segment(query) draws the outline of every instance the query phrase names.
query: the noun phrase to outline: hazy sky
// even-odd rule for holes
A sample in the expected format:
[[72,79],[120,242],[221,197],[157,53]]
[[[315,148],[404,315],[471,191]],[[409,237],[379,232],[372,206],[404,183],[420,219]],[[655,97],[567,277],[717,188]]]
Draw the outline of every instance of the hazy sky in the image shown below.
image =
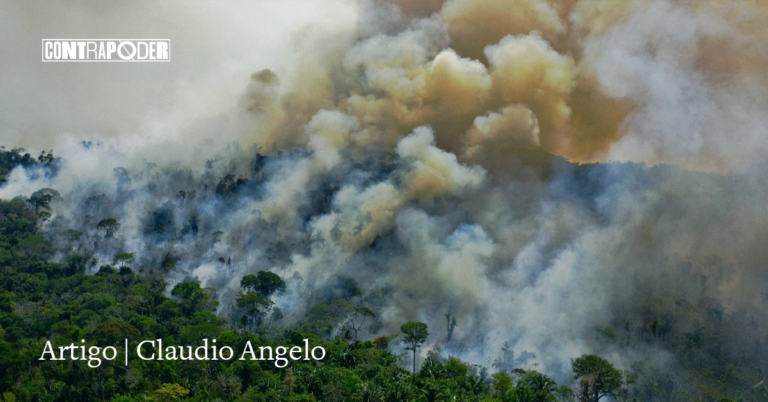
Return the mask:
[[[197,126],[235,108],[250,82],[250,74],[268,67],[293,94],[276,100],[285,116],[298,116],[295,126],[274,123],[285,130],[278,137],[301,135],[303,125],[318,109],[338,109],[375,128],[390,127],[390,132],[373,135],[380,140],[400,138],[422,123],[435,128],[438,146],[453,151],[461,144],[473,145],[484,137],[534,144],[545,151],[578,161],[618,160],[676,164],[686,168],[711,171],[740,170],[765,160],[768,154],[766,107],[768,100],[765,17],[768,13],[766,2],[676,1],[669,0],[580,2],[532,0],[375,1],[371,0],[207,1],[55,2],[8,0],[0,4],[0,145],[62,151],[61,139],[134,138],[133,144],[147,142],[144,138],[188,140],[184,128]],[[41,63],[42,38],[171,38],[171,63]],[[213,124],[217,128],[199,135],[206,138],[225,132],[225,125]],[[250,140],[270,144],[275,138],[251,135]],[[485,129],[469,130],[478,116]],[[348,79],[364,67],[365,78]],[[407,116],[387,115],[394,110],[408,111]],[[509,135],[519,128],[524,136]],[[270,88],[281,95],[286,88]]]
[[[162,2],[30,1],[5,1],[0,4],[0,78],[0,144],[11,147],[51,148],[53,135],[67,132],[83,138],[109,137],[116,133],[134,130],[149,117],[161,115],[175,108],[196,105],[195,110],[204,109],[212,114],[235,103],[239,92],[247,85],[250,73],[265,68],[271,68],[282,74],[288,74],[293,47],[300,38],[297,32],[323,24],[343,25],[354,20],[354,8],[347,2],[332,0],[320,2],[298,0],[284,1],[184,1],[171,0]],[[168,63],[42,63],[40,56],[42,38],[167,38],[172,40],[172,61]]]

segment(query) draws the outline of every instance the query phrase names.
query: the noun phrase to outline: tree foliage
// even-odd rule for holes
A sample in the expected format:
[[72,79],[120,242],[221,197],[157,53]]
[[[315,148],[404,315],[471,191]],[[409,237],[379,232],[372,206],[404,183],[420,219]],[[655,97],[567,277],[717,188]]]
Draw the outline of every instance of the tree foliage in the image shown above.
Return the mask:
[[428,328],[426,324],[421,322],[412,322],[414,321],[405,323],[400,327],[401,331],[404,335],[403,341],[407,345],[407,349],[412,350],[413,354],[413,368],[412,372],[416,373],[416,352],[419,346],[425,342],[428,336]]
[[[425,322],[403,323],[400,336],[385,333],[371,340],[362,329],[377,320],[360,287],[350,278],[339,278],[331,297],[313,299],[312,307],[302,320],[268,331],[274,320],[265,314],[275,309],[271,297],[286,290],[286,284],[278,275],[264,271],[243,278],[241,292],[235,296],[219,295],[194,280],[168,284],[160,260],[156,270],[130,270],[134,256],[129,252],[116,253],[111,265],[98,266],[93,255],[56,251],[48,234],[38,228],[41,223],[34,208],[48,209],[45,196],[40,203],[21,199],[0,202],[0,400],[25,402],[38,401],[293,401],[478,401],[495,402],[604,401],[608,395],[613,400],[653,400],[666,383],[633,374],[626,377],[621,371],[599,356],[585,355],[571,361],[575,383],[558,384],[548,375],[527,369],[531,353],[523,353],[524,359],[505,358],[499,372],[490,376],[486,369],[430,350],[417,372],[415,357],[430,335]],[[143,361],[131,351],[128,368],[121,361],[106,361],[97,369],[89,368],[85,361],[39,361],[46,339],[59,347],[87,340],[86,346],[120,345],[124,338],[133,341],[162,338],[166,344],[197,345],[204,337],[235,348],[236,356],[246,342],[266,346],[302,346],[305,339],[328,350],[324,360],[293,361],[289,369],[278,369],[271,361]],[[703,376],[693,379],[697,393],[665,393],[665,401],[718,401],[730,395],[717,386],[728,382],[718,377],[707,383]],[[678,338],[682,349],[693,362],[714,341],[707,327],[694,327]],[[734,400],[765,400],[765,387],[751,379]],[[234,297],[233,322],[217,315],[218,298]],[[410,373],[400,363],[401,344],[392,339],[401,339],[414,358]],[[330,329],[347,326],[358,330],[353,337],[335,337]],[[248,325],[237,325],[237,313],[249,316]],[[77,241],[88,232],[67,236],[63,242]],[[93,207],[96,212],[105,199],[98,196]],[[115,230],[120,227],[116,220],[106,222]],[[663,333],[660,325],[651,334]],[[735,371],[723,366],[723,374]]]
[[120,252],[115,255],[113,259],[113,263],[118,265],[122,267],[128,265],[129,265],[134,262],[135,258],[135,257],[134,253],[132,253]]
[[105,238],[109,238],[114,237],[114,235],[120,227],[120,223],[114,218],[105,218],[100,220],[97,225],[97,229],[105,231]]
[[575,380],[580,380],[579,387],[579,391],[577,395],[580,401],[589,402],[597,402],[602,398],[606,396],[613,396],[621,388],[623,381],[623,375],[621,371],[615,368],[607,361],[599,356],[591,355],[584,355],[571,361]]
[[254,292],[267,299],[276,293],[284,292],[286,288],[285,282],[276,274],[266,271],[260,271],[255,275],[247,275],[242,278],[241,282],[241,286],[246,289]]

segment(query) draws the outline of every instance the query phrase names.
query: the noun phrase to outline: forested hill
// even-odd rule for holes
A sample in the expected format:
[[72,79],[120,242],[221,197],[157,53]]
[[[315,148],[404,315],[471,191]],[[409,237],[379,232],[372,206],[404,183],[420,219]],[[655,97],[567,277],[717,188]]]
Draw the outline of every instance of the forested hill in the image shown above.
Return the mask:
[[[753,380],[761,375],[751,366],[738,367],[740,356],[718,343],[721,326],[740,323],[713,303],[691,304],[673,295],[668,299],[653,299],[654,308],[665,311],[664,321],[648,321],[659,342],[678,352],[687,366],[673,366],[677,371],[675,381],[660,373],[637,369],[621,370],[597,355],[565,356],[572,361],[571,376],[560,384],[504,350],[498,351],[498,359],[486,367],[467,364],[436,348],[418,359],[417,372],[412,374],[412,355],[423,352],[427,331],[443,331],[417,322],[403,323],[402,332],[370,338],[358,330],[360,321],[375,314],[363,305],[348,303],[362,292],[352,278],[339,277],[330,296],[318,300],[304,318],[293,324],[279,324],[281,312],[272,306],[272,298],[286,286],[281,278],[263,273],[243,277],[237,302],[239,320],[217,317],[217,291],[188,280],[177,284],[168,292],[167,273],[173,270],[173,261],[141,274],[132,268],[132,253],[116,253],[112,264],[92,268],[93,256],[57,249],[41,226],[48,217],[49,192],[0,202],[0,401],[495,401],[518,402],[623,400],[630,401],[727,401],[726,396],[743,401],[768,400],[767,388]],[[85,341],[87,346],[122,345],[124,337],[132,341],[161,338],[171,345],[198,345],[202,339],[217,339],[219,344],[238,347],[249,341],[259,345],[301,345],[305,338],[329,351],[322,361],[298,361],[283,369],[268,361],[146,361],[133,358],[126,369],[121,361],[105,361],[97,368],[88,367],[87,361],[38,361],[47,340],[58,346]],[[49,152],[36,159],[13,151],[0,151],[0,171],[7,172],[17,165],[47,165],[53,175],[57,161]],[[630,342],[618,328],[607,326],[594,331],[608,351]],[[699,327],[675,337],[672,323],[684,314],[697,316]],[[78,237],[81,233],[70,229],[69,236]]]
[[[298,328],[270,336],[256,335],[240,325],[231,324],[212,313],[216,305],[211,296],[211,289],[201,289],[197,283],[183,282],[175,286],[168,298],[162,293],[166,286],[161,274],[147,275],[135,274],[129,267],[102,266],[95,275],[85,275],[88,256],[71,254],[62,262],[47,262],[52,244],[37,231],[35,209],[23,200],[0,201],[0,279],[3,291],[0,297],[0,385],[3,401],[407,401],[467,400],[541,401],[573,398],[573,391],[568,386],[558,386],[546,375],[533,371],[518,370],[490,375],[486,369],[430,354],[415,376],[398,364],[398,357],[387,349],[395,336],[357,342],[342,338],[324,339]],[[283,370],[268,361],[145,361],[133,358],[127,368],[119,361],[105,361],[97,368],[88,368],[88,361],[38,361],[47,339],[55,345],[80,344],[80,339],[87,339],[86,346],[120,345],[126,337],[132,342],[147,339],[163,339],[166,344],[198,345],[201,339],[217,339],[220,345],[244,345],[248,340],[258,345],[285,346],[302,345],[303,338],[323,346],[329,353],[321,362],[295,362]],[[622,373],[593,355],[583,372],[609,370],[615,383],[607,391],[619,392]]]

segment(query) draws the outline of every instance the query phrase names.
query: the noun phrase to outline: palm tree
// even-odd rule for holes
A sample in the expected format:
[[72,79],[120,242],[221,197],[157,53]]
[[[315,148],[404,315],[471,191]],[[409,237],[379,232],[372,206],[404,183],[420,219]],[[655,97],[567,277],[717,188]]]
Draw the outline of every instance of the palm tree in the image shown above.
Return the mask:
[[527,372],[523,380],[528,387],[535,393],[535,402],[546,402],[554,400],[554,396],[553,393],[557,390],[557,386],[556,382],[546,375],[533,370]]
[[444,395],[439,386],[433,382],[428,382],[421,391],[421,396],[420,400],[427,402],[437,402],[442,400]]
[[467,388],[472,394],[477,395],[481,394],[485,389],[486,385],[482,377],[473,375],[469,377],[466,383]]
[[385,396],[383,391],[380,386],[371,382],[364,382],[361,387],[357,394],[360,401],[365,402],[381,402],[385,400]]

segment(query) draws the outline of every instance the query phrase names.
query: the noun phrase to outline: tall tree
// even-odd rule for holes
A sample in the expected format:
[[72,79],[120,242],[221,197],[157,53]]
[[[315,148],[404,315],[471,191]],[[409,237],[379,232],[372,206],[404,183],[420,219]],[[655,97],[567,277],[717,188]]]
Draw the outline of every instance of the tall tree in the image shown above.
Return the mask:
[[237,306],[244,310],[245,314],[241,319],[241,322],[248,328],[252,328],[260,323],[262,318],[269,309],[273,303],[268,299],[253,291],[245,291],[240,293],[236,299]]
[[242,316],[241,320],[246,327],[252,327],[259,324],[264,316],[269,310],[274,303],[268,298],[276,293],[284,292],[286,288],[285,282],[276,274],[266,271],[260,271],[255,275],[247,275],[242,278],[241,285],[243,289],[236,300],[237,306],[244,310],[245,314]]
[[493,375],[492,387],[494,392],[494,396],[502,401],[507,400],[508,397],[514,390],[513,382],[511,376],[505,372],[501,372]]
[[285,291],[286,285],[284,281],[276,274],[266,271],[260,271],[255,275],[247,275],[242,278],[241,285],[244,289],[256,292],[262,297],[267,298],[271,296],[275,293],[280,293]]
[[101,230],[105,230],[105,238],[109,238],[113,237],[115,233],[120,227],[120,223],[114,218],[105,218],[99,221],[97,225],[97,229]]
[[375,318],[375,314],[368,307],[360,306],[348,305],[347,308],[349,311],[344,326],[354,334],[354,340],[356,344],[358,341],[358,332],[364,328],[367,321]]
[[28,201],[33,208],[36,215],[40,214],[40,211],[46,209],[50,209],[50,204],[55,198],[60,198],[59,194],[56,190],[48,188],[44,188],[34,192],[30,197]]
[[113,260],[113,264],[119,264],[120,267],[124,267],[127,265],[129,265],[134,262],[135,258],[135,254],[133,253],[119,252],[114,256]]
[[415,373],[416,369],[416,354],[418,347],[422,345],[426,340],[428,336],[428,327],[425,323],[419,322],[407,322],[401,326],[401,331],[404,335],[404,341],[407,346],[406,350],[412,350],[413,354],[413,368],[412,372]]

